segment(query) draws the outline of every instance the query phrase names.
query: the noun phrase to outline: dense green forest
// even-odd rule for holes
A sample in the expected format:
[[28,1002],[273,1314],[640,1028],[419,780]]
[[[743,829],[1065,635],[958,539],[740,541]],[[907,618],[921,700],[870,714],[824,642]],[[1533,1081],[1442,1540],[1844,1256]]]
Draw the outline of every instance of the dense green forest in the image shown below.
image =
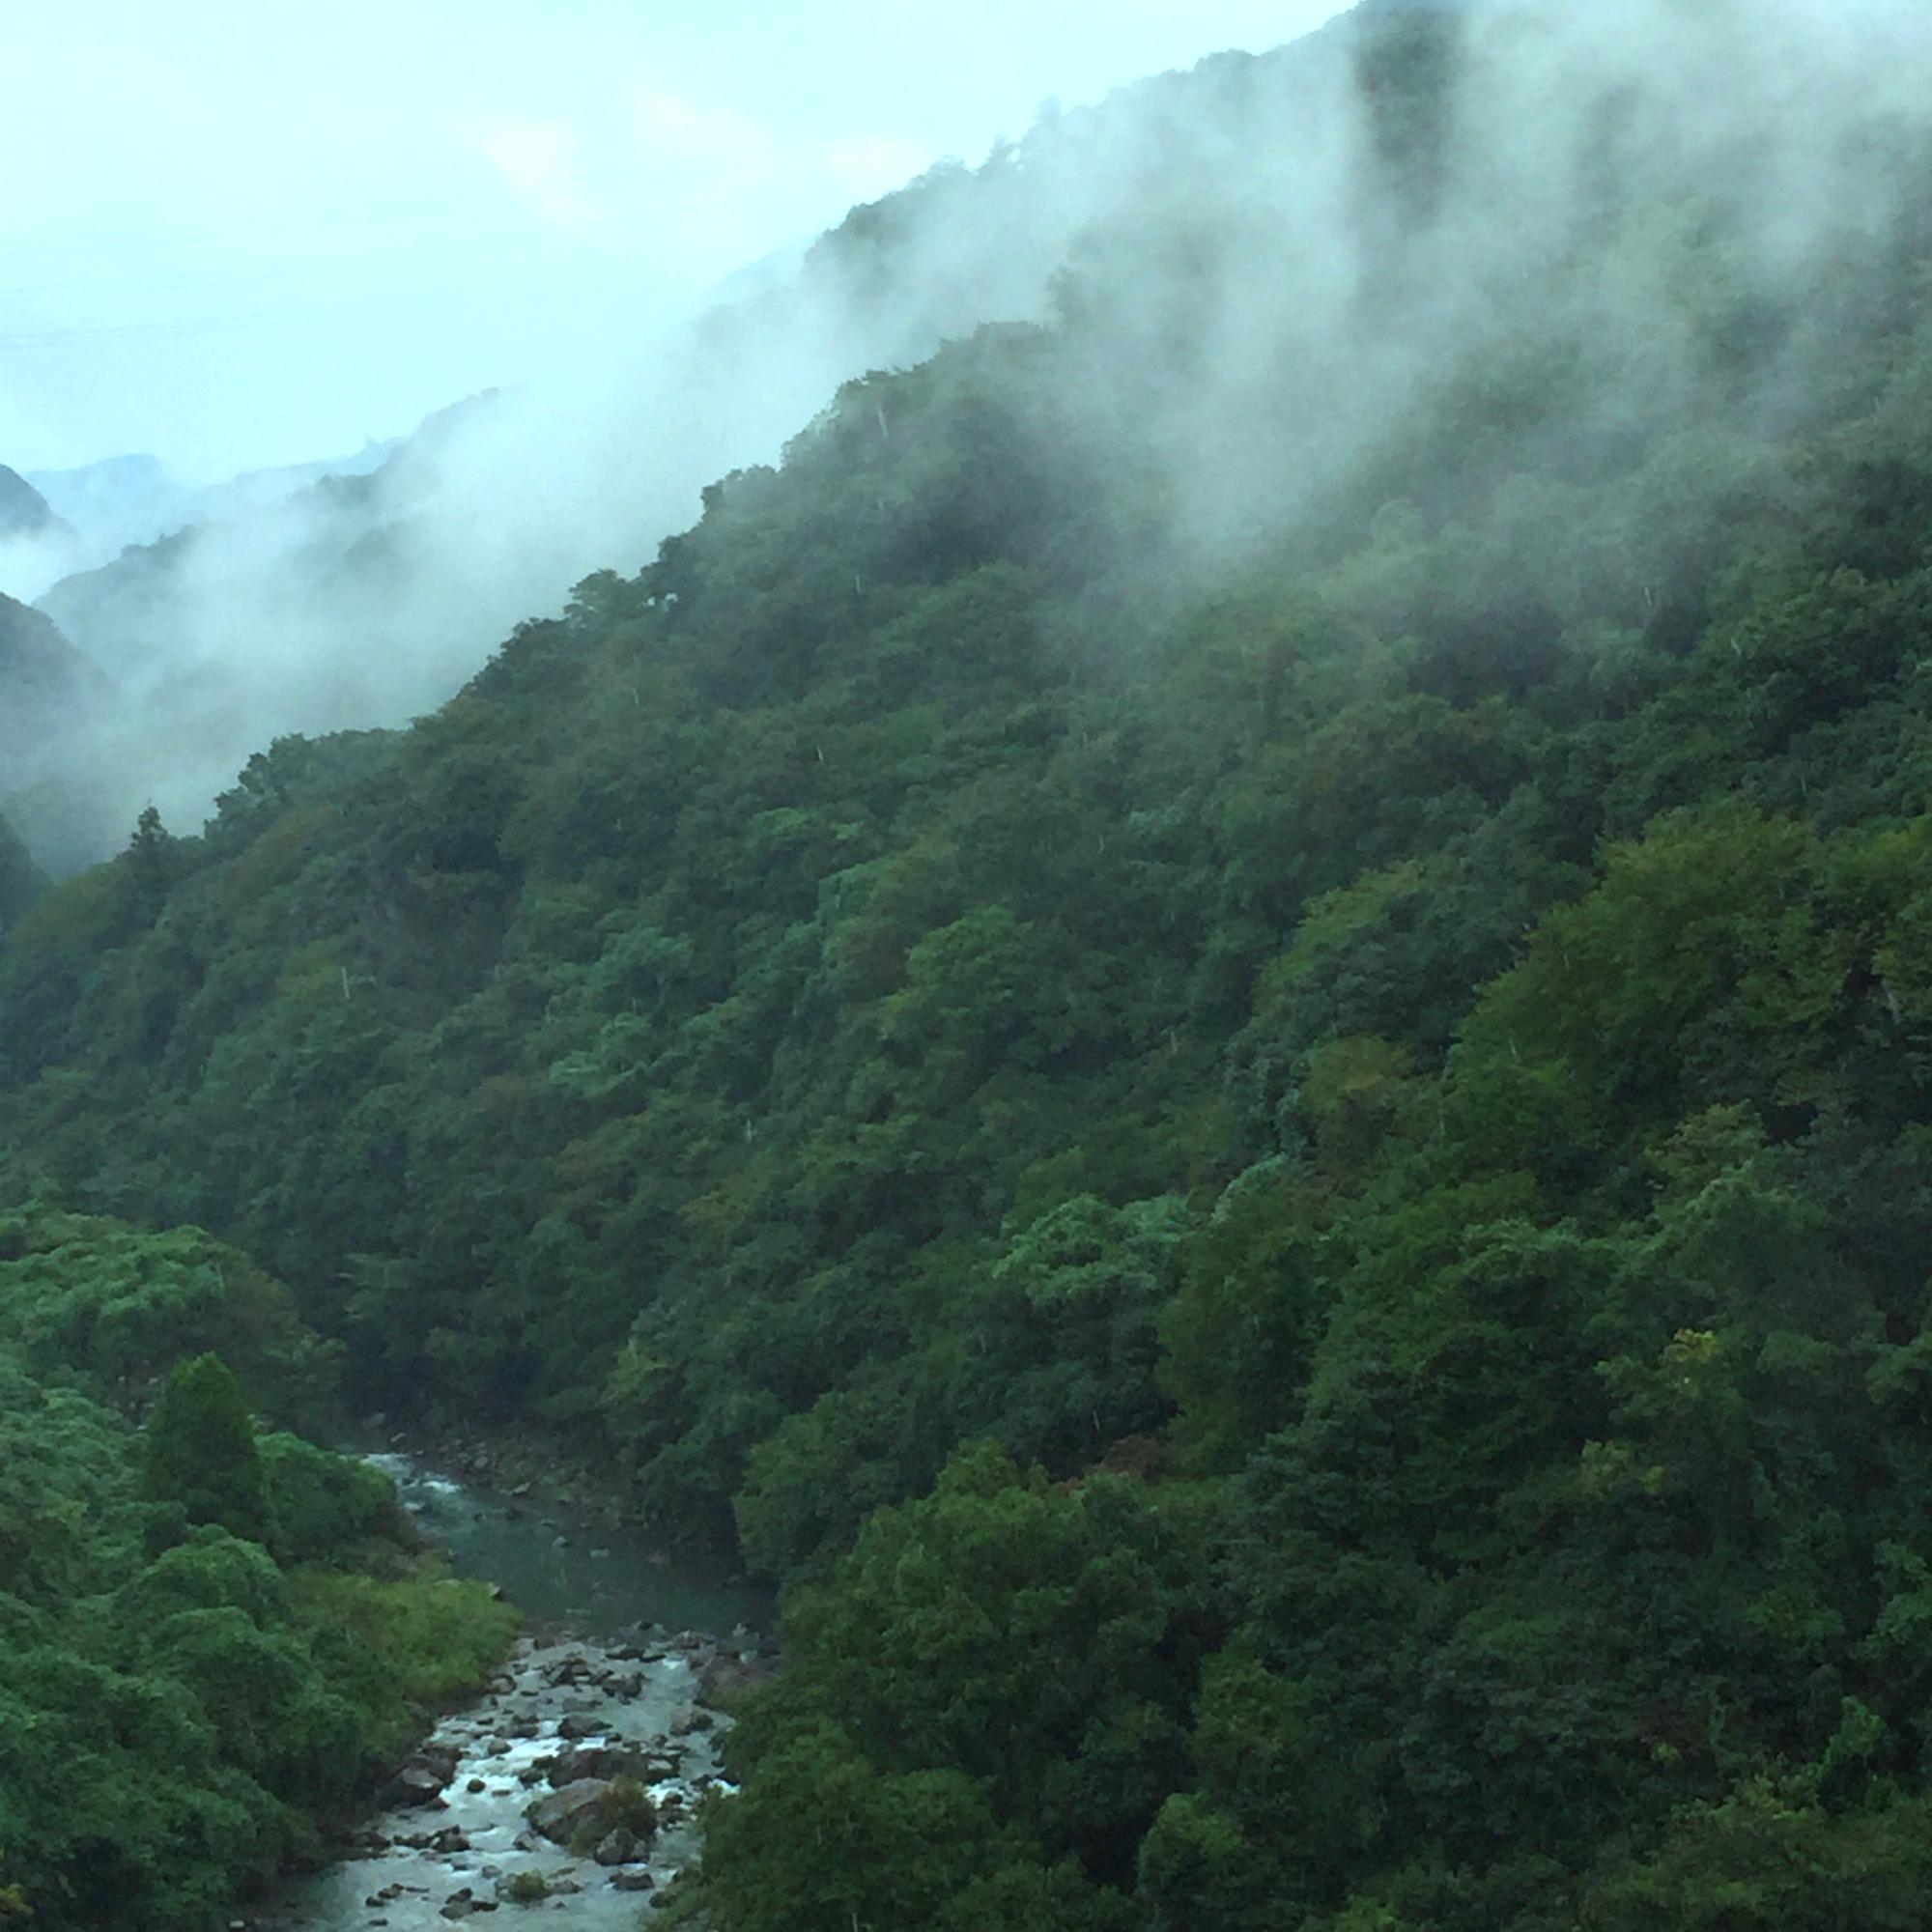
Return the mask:
[[[222,1238],[284,1280],[358,1400],[546,1432],[613,1464],[663,1533],[727,1543],[785,1588],[786,1671],[747,1708],[688,1912],[732,1932],[924,1926],[1037,1932],[1554,1932],[1563,1927],[1918,1927],[1932,1915],[1932,128],[1885,105],[1834,130],[1846,184],[1800,252],[1762,246],[1743,182],[1762,128],[1626,167],[1619,98],[1577,102],[1577,197],[1520,253],[1476,216],[1495,186],[1458,102],[1528,43],[1433,11],[1385,10],[1311,70],[1362,106],[1358,274],[1269,309],[1270,348],[1228,375],[1229,325],[1297,254],[1251,179],[1150,185],[1137,218],[1086,231],[1047,324],[984,327],[920,366],[853,382],[772,468],[728,475],[640,574],[587,577],[561,616],[524,623],[457,698],[406,733],[282,740],[251,761],[200,838],[145,819],[123,857],[41,895],[0,950],[0,1128],[6,1191],[109,1250]],[[106,1494],[64,1575],[0,1624],[0,1660],[70,1648],[88,1671],[158,1672],[127,1621],[156,1563],[239,1565],[277,1608],[251,1626],[318,1709],[338,1697],[297,1569],[278,1583],[270,1449],[267,1507],[151,1558],[126,1402],[146,1344],[52,1329],[0,1302],[64,1482]],[[312,1765],[252,1765],[208,1717],[208,1788],[305,1794]],[[30,1843],[0,1770],[0,1836]]]

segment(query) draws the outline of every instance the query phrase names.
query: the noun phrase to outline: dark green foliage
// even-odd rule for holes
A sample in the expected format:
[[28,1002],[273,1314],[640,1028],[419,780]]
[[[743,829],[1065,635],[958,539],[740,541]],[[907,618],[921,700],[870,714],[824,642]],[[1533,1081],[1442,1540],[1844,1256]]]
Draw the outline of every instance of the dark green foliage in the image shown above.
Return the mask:
[[[1435,247],[1487,162],[1457,93],[1524,24],[1391,5],[1371,37],[1325,42],[1367,140],[1357,329],[1444,324],[1442,355],[1381,396],[1329,397],[1320,331],[1276,306],[1268,354],[1221,384],[1215,304],[1279,282],[1319,297],[1244,162],[1204,205],[1147,167],[1142,204],[1073,247],[1051,322],[982,328],[920,366],[850,383],[773,467],[730,474],[640,574],[587,577],[561,616],[522,626],[457,699],[396,739],[282,743],[251,764],[202,839],[145,825],[121,860],[42,895],[0,947],[0,1169],[18,1190],[220,1231],[286,1276],[361,1398],[541,1422],[597,1458],[664,1531],[726,1539],[787,1586],[788,1670],[732,1734],[742,1794],[713,1804],[699,1909],[746,1932],[894,1924],[1137,1932],[1469,1932],[1926,1923],[1932,1623],[1932,546],[1923,214],[1863,217],[1924,169],[1924,135],[1879,116],[1861,133],[1872,196],[1815,194],[1826,272],[1771,274],[1708,179],[1753,163],[1719,143],[1690,180],[1624,140],[1614,95],[1577,146],[1575,223],[1491,262],[1464,313]],[[383,1523],[376,1487],[281,1435],[252,1443],[228,1386],[164,1399],[152,1429],[205,1437],[142,1505],[128,1430],[62,1377],[138,1409],[173,1360],[215,1348],[273,1413],[319,1363],[284,1299],[208,1235],[145,1236],[39,1209],[0,1222],[0,1335],[31,1398],[0,1410],[5,1690],[88,1753],[103,1708],[205,1772],[182,1819],[144,1799],[111,1855],[99,1820],[16,1883],[54,1898],[85,1850],[103,1889],[172,1898],[204,1882],[167,1849],[202,1831],[249,1857],[341,1758],[345,1707],[369,1740],[485,1658],[498,1627],[464,1593],[337,1570]],[[882,274],[914,208],[967,191],[950,173],[848,223],[845,260]],[[143,1634],[81,1642],[62,1606],[106,1601]],[[1236,62],[1197,83],[1264,112],[1264,75]]]
[[0,933],[11,927],[45,889],[47,881],[12,826],[0,816]]
[[351,1458],[330,1453],[292,1434],[277,1433],[258,1437],[257,1446],[265,1481],[270,1525],[267,1543],[282,1564],[340,1563],[380,1534],[398,1528],[393,1485],[379,1471]]
[[217,1524],[239,1538],[265,1545],[269,1539],[269,1494],[251,1415],[238,1379],[217,1355],[206,1354],[178,1364],[169,1374],[144,1428],[143,1494],[151,1501],[178,1506],[189,1525]]
[[[0,594],[0,809],[42,866],[57,873],[70,871],[111,844],[126,826],[114,824],[101,798],[96,734],[112,714],[118,696],[107,678],[40,611]],[[0,925],[10,924],[23,907],[19,893],[24,878],[38,878],[22,870],[23,856],[10,835],[0,835]],[[7,471],[0,468],[0,542],[5,538]],[[43,514],[46,506],[27,491]]]
[[[757,1924],[835,1925],[838,1912],[913,1914],[912,1922],[972,1925],[971,1910],[1041,1912],[1010,1922],[1053,1926],[1123,1924],[1135,1844],[1184,1764],[1187,1689],[1199,1658],[1192,1585],[1206,1547],[1184,1510],[1156,1513],[1131,1484],[1105,1477],[1071,1493],[1028,1477],[989,1445],[957,1454],[929,1500],[875,1514],[828,1581],[792,1602],[786,1677],[731,1737],[731,1768],[750,1778],[747,1797],[714,1816],[718,1902]],[[808,1846],[842,1843],[844,1856],[806,1860]]]
[[37,1206],[0,1214],[0,1343],[40,1375],[78,1371],[126,1409],[151,1403],[169,1365],[187,1355],[214,1351],[237,1373],[252,1400],[285,1417],[311,1421],[326,1414],[333,1389],[333,1351],[304,1324],[286,1287],[263,1272],[242,1252],[192,1227],[153,1233],[99,1217],[69,1214]]

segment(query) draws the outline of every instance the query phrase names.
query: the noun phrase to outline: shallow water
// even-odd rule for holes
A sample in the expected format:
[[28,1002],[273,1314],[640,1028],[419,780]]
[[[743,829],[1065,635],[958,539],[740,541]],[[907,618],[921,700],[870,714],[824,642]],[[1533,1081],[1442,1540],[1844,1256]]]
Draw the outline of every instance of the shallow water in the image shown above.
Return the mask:
[[726,1583],[717,1571],[650,1548],[635,1535],[567,1506],[518,1498],[425,1471],[405,1455],[384,1453],[366,1459],[395,1478],[402,1500],[427,1537],[446,1549],[460,1572],[497,1583],[529,1620],[593,1637],[632,1632],[641,1622],[724,1634],[741,1622],[757,1631],[770,1627],[770,1595]]

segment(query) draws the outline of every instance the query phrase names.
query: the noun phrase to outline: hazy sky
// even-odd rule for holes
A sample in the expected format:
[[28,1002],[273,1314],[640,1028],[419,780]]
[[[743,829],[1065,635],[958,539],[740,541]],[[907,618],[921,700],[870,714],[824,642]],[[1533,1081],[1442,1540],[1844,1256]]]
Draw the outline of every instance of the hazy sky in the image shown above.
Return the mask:
[[998,137],[1021,135],[1046,99],[1084,104],[1122,83],[1228,48],[1278,45],[1339,11],[1336,0],[67,0],[55,7],[9,6],[0,101],[0,458],[17,469],[66,467],[125,450],[153,450],[189,478],[349,450],[474,388],[623,352],[739,267],[805,238],[947,155],[977,163]]

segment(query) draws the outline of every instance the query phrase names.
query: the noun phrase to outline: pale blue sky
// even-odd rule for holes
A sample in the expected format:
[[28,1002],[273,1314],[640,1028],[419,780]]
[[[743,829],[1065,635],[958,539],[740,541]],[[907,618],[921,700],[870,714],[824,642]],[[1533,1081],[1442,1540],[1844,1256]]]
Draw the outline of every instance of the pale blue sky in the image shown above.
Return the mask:
[[947,155],[977,162],[998,137],[1021,135],[1043,101],[1089,102],[1123,83],[1227,48],[1278,45],[1339,11],[1335,0],[987,0],[962,7],[919,0],[821,0],[781,8],[740,0],[674,5],[640,0],[68,0],[7,24],[0,113],[0,463],[51,469],[132,449],[153,450],[192,477],[348,449],[474,388],[620,351],[648,337],[738,266],[810,235]]

